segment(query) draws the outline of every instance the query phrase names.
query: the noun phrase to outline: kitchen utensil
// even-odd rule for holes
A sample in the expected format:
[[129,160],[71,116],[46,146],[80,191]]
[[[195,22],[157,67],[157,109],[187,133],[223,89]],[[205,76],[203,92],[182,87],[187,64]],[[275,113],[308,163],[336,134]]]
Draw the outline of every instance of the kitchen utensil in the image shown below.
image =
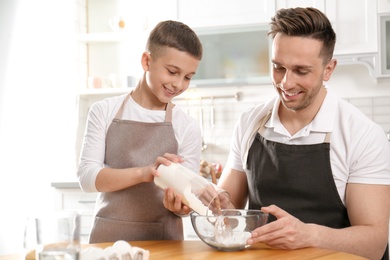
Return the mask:
[[210,114],[210,138],[208,139],[211,139],[213,135],[215,124],[215,120],[214,115],[215,117],[214,104],[214,99],[215,98],[211,97],[211,101]]
[[269,214],[258,210],[223,209],[220,215],[212,217],[199,215],[198,213],[194,212],[190,215],[192,225],[199,238],[205,243],[211,247],[221,251],[238,251],[250,247],[246,242],[253,230],[267,223]]
[[60,211],[56,212],[47,212],[43,213],[37,217],[32,217],[28,219],[25,229],[24,242],[25,250],[31,252],[35,250],[35,259],[44,260],[64,259],[71,260],[76,260],[79,258],[80,246],[80,230],[81,226],[80,219],[80,215],[75,212],[67,211]]
[[203,112],[203,108],[202,101],[199,107],[199,121],[201,132],[202,142],[202,146],[201,148],[203,152],[206,148],[207,150],[207,143],[205,142],[204,131],[204,127]]
[[114,32],[122,30],[124,30],[126,26],[126,23],[124,17],[118,16],[112,16],[114,17],[110,18],[108,22],[110,27]]
[[88,78],[87,87],[91,89],[102,88],[102,78],[98,77],[90,76]]

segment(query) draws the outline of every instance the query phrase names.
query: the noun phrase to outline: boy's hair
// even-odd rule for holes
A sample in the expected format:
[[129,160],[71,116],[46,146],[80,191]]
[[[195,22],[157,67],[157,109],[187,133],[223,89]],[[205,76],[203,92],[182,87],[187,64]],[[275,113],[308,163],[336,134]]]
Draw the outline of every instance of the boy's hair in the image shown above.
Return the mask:
[[202,45],[198,37],[194,31],[188,26],[182,23],[177,21],[168,20],[158,23],[150,33],[146,46],[146,50],[151,53],[152,56],[158,57],[162,52],[164,47],[170,47],[187,53],[199,60],[201,60],[203,51]]
[[323,46],[320,55],[323,59],[324,64],[328,63],[332,58],[336,40],[336,35],[328,18],[320,10],[313,8],[304,8],[299,7],[295,8],[283,9],[278,10],[275,16],[271,20],[271,30],[267,33],[274,38],[278,32],[291,36],[305,37],[317,40],[323,43]]

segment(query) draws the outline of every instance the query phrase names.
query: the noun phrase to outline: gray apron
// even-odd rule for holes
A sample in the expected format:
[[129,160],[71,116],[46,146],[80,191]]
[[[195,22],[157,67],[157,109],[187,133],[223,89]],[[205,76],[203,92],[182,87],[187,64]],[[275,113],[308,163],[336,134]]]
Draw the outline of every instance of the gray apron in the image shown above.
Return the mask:
[[[348,216],[347,211],[340,198],[333,178],[330,161],[330,133],[327,133],[324,142],[320,144],[302,145],[288,145],[267,140],[260,134],[265,130],[264,126],[270,117],[272,112],[270,109],[268,113],[261,121],[260,128],[256,135],[248,153],[247,166],[247,176],[249,192],[249,209],[258,209],[263,206],[274,204],[306,223],[313,223],[326,226],[333,228],[342,228],[350,226],[350,222]],[[388,259],[388,247],[383,258],[381,259]],[[270,221],[274,221],[275,217],[270,215]]]
[[[120,240],[130,241],[139,240],[183,240],[183,226],[181,218],[172,213],[163,206],[163,190],[156,186],[154,182],[142,183],[125,189],[113,192],[103,192],[98,195],[96,214],[90,236],[90,243],[113,242]],[[105,163],[106,167],[121,169],[124,168],[141,167],[153,164],[158,156],[168,153],[177,154],[178,150],[178,144],[175,137],[171,121],[173,103],[167,103],[165,122],[153,123],[140,122],[128,120],[122,120],[122,113],[129,98],[129,93],[108,129],[106,141]]]

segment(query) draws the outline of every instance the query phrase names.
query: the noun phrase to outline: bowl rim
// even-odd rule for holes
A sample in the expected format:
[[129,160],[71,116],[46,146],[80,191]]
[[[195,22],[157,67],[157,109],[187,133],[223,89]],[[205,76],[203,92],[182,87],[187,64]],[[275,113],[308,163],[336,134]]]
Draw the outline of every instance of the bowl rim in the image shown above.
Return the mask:
[[[259,209],[222,209],[221,212],[230,212],[228,211],[235,212],[254,212],[259,213],[265,216],[269,216],[269,213],[263,211]],[[190,214],[191,217],[195,216],[198,217],[218,217],[214,215],[212,216],[204,215],[200,215],[198,212],[194,211],[193,210]],[[243,216],[245,216],[244,214]]]

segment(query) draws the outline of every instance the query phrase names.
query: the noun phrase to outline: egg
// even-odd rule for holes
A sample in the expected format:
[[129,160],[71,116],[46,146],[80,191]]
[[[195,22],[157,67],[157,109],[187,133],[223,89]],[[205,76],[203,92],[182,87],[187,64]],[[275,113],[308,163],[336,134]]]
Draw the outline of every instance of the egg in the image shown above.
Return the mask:
[[120,255],[121,255],[118,251],[118,250],[111,246],[109,246],[104,249],[105,258],[108,259],[121,259]]
[[85,249],[83,249],[80,253],[80,260],[89,260],[93,259],[98,260],[104,260],[106,259],[104,251],[102,248],[93,247],[89,247]]
[[128,242],[121,240],[117,240],[113,245],[114,249],[115,248],[119,255],[123,255],[128,254],[131,252],[131,246]]

